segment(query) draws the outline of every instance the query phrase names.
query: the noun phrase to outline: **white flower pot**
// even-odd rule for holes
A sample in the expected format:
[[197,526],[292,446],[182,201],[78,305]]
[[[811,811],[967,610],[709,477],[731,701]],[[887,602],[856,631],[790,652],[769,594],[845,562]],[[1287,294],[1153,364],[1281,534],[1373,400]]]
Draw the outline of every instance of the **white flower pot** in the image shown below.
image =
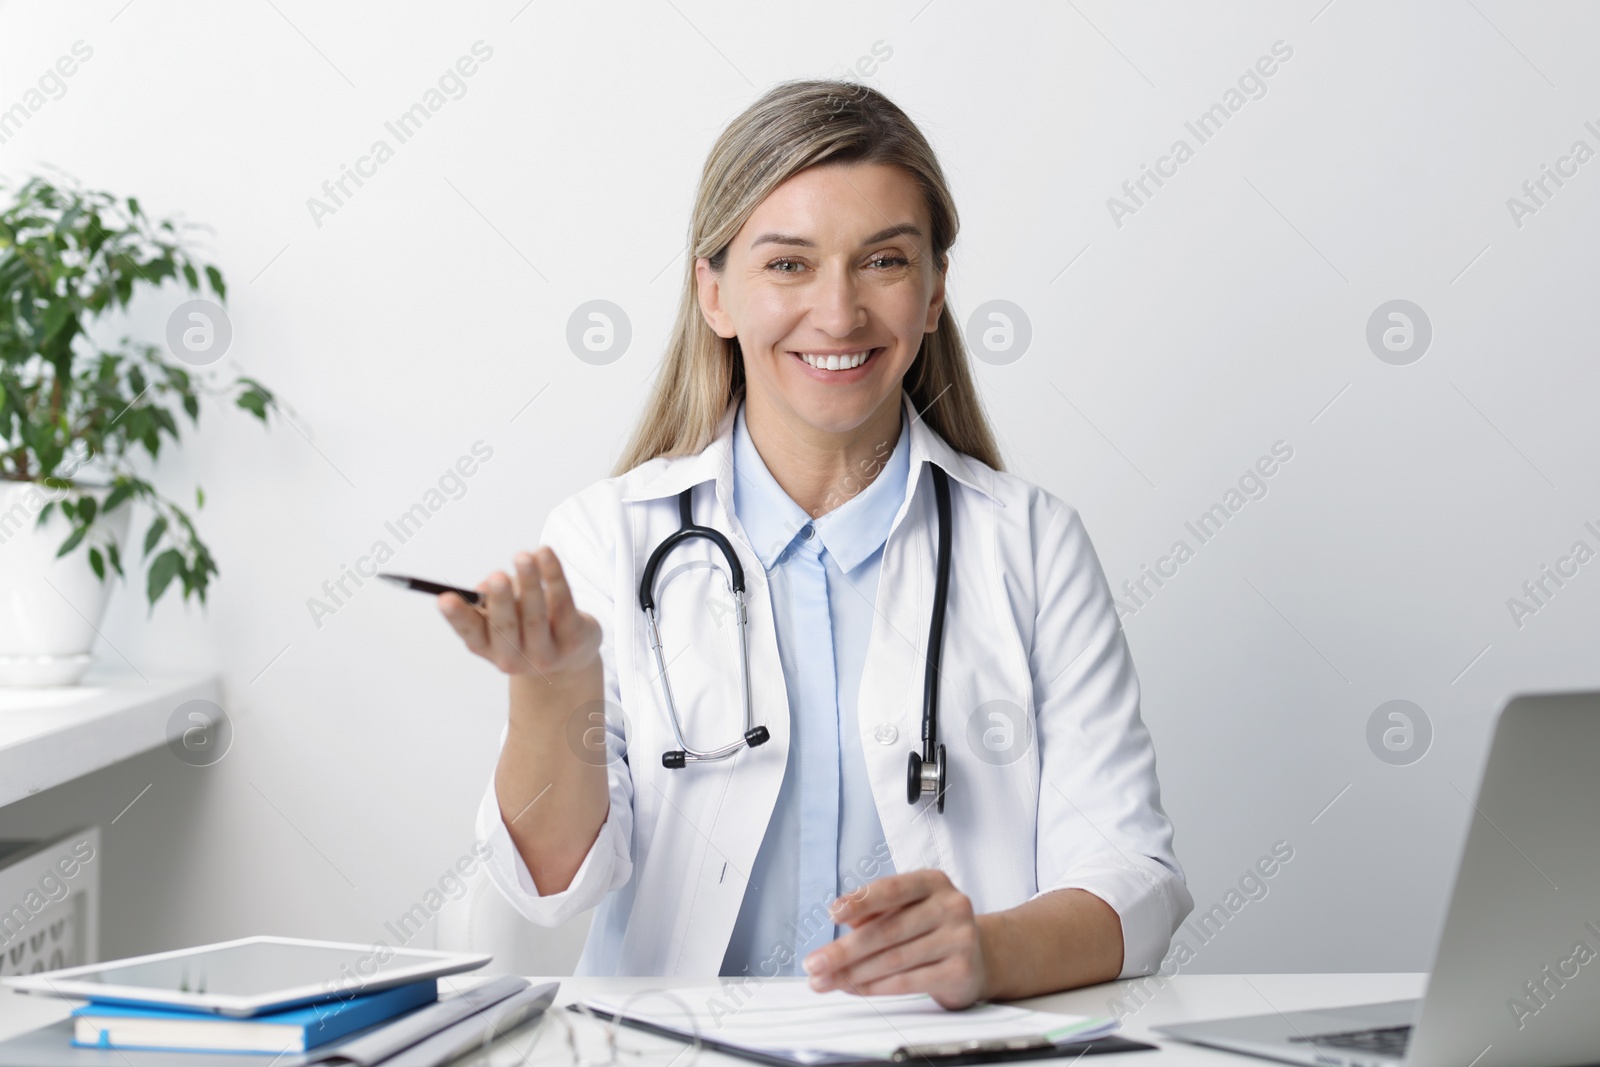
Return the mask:
[[[126,542],[132,506],[124,503],[114,513],[98,518],[88,538],[64,557],[56,558],[57,549],[70,533],[71,523],[56,507],[41,527],[35,520],[46,503],[60,493],[35,484],[0,481],[0,686],[55,686],[76,684],[91,664],[91,652],[116,574],[107,566],[108,579],[102,583],[89,564],[88,547],[109,534],[121,551]],[[93,494],[103,500],[105,492]]]

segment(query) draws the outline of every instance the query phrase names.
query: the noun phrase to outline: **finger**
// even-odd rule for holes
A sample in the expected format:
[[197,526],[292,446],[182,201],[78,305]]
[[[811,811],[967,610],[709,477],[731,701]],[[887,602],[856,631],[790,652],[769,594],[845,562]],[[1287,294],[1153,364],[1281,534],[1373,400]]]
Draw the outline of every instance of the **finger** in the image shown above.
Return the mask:
[[561,647],[568,650],[597,650],[603,641],[603,632],[598,621],[578,608],[573,597],[562,566],[554,552],[547,549],[548,557],[544,575],[551,615],[553,636]]
[[927,934],[939,926],[942,918],[937,909],[925,906],[920,903],[879,916],[863,923],[816,952],[817,962],[814,973],[839,972],[861,963],[874,955]]
[[807,972],[825,982],[824,988],[837,986],[841,975],[884,953],[934,932],[943,920],[938,909],[920,903],[872,919],[811,954],[805,961]]
[[546,600],[541,587],[539,568],[532,553],[518,552],[514,561],[519,597],[522,646],[525,653],[542,662],[549,662],[552,652],[546,608]]
[[921,960],[947,960],[956,968],[958,983],[947,990],[957,997],[974,995],[975,969],[981,968],[982,947],[975,909],[970,897],[958,891],[945,878],[943,887],[915,910],[924,912],[932,919],[932,928],[918,939],[885,950],[850,968],[849,977],[857,982],[863,979],[872,981],[895,972],[913,969]]
[[576,640],[580,635],[582,620],[573,600],[570,588],[559,560],[552,549],[546,547],[540,549],[536,556],[544,586],[550,625],[560,643],[564,645]]
[[837,987],[874,982],[885,977],[950,958],[960,961],[970,960],[975,945],[976,929],[970,925],[937,924],[920,935],[887,948],[834,973],[832,980]]
[[453,592],[438,595],[437,602],[440,610],[452,627],[462,639],[470,651],[481,656],[486,654],[489,648],[488,629],[483,615]]
[[905,907],[930,895],[943,885],[948,884],[948,877],[936,869],[924,869],[873,880],[859,891],[837,899],[829,910],[834,923],[844,925],[855,925],[875,915]]
[[489,658],[504,671],[515,672],[522,664],[521,637],[515,598],[509,576],[497,571],[489,576],[484,585],[490,646]]
[[955,967],[947,959],[932,963],[865,982],[852,981],[839,987],[854,995],[869,996],[914,993],[931,993],[945,1008],[956,1007],[954,1003],[946,1003],[938,995],[943,989],[955,983],[958,977]]

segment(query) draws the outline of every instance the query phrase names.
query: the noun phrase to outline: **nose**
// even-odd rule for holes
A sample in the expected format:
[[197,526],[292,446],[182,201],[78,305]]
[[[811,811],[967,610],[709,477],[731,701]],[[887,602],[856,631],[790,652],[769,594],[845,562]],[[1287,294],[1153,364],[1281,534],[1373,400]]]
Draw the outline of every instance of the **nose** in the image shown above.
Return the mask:
[[813,323],[831,336],[843,339],[867,324],[867,309],[861,301],[860,287],[852,271],[844,266],[834,266],[824,272],[816,293],[816,302],[813,308]]

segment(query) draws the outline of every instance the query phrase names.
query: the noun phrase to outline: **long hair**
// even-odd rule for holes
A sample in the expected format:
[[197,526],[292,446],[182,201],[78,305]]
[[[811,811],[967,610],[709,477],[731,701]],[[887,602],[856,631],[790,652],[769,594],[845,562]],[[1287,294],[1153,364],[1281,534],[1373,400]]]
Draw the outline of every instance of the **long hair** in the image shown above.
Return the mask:
[[[958,231],[958,213],[936,156],[920,130],[900,108],[875,89],[846,80],[798,80],[775,86],[730,123],[713,146],[703,169],[690,226],[688,256],[677,319],[647,405],[614,472],[619,475],[655,457],[698,453],[712,440],[727,409],[744,395],[745,379],[737,339],[720,338],[703,317],[697,298],[695,260],[704,256],[719,274],[726,264],[728,246],[757,207],[776,187],[805,168],[822,163],[877,163],[900,167],[918,183],[929,210],[934,261],[943,272]],[[960,330],[947,301],[934,331],[926,335],[903,385],[927,425],[955,449],[1000,470],[1000,455],[971,378]]]

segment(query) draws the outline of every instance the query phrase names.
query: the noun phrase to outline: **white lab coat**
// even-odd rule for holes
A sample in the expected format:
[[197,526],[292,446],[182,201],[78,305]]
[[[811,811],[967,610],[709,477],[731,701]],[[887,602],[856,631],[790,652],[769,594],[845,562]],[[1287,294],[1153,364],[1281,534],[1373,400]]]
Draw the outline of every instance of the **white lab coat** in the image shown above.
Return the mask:
[[[1139,711],[1139,684],[1101,567],[1077,511],[1038,487],[956,452],[922,422],[906,397],[904,422],[910,426],[910,486],[884,547],[873,627],[859,693],[859,729],[871,787],[896,872],[939,867],[982,913],[1008,909],[1050,890],[1077,886],[1101,897],[1120,915],[1124,945],[1123,977],[1153,973],[1193,902],[1172,848],[1172,828],[1160,805],[1154,751]],[[506,898],[530,921],[552,927],[598,905],[578,974],[716,976],[779,789],[790,736],[788,706],[765,572],[733,515],[731,407],[714,442],[697,455],[656,459],[581,491],[550,512],[541,542],[556,550],[579,606],[602,626],[610,810],[568,889],[541,897],[510,839],[490,781],[478,813],[477,835],[491,846],[490,875]],[[693,519],[730,537],[746,575],[754,720],[770,730],[770,742],[722,761],[665,769],[660,754],[675,747],[638,598],[639,573],[652,550],[680,525],[677,493],[697,485]],[[676,548],[657,583],[657,603],[671,682],[689,744],[704,750],[735,740],[743,730],[735,624],[721,555],[702,538]],[[907,759],[920,745],[923,681],[935,570],[937,516],[928,463],[938,464],[951,478],[953,542],[940,697],[940,730],[949,760],[945,811],[906,802]],[[994,701],[1009,701],[1032,732],[1009,761],[981,758]],[[576,752],[586,752],[582,732],[599,721],[592,709],[576,709],[569,732]],[[539,818],[537,802],[521,818]]]

